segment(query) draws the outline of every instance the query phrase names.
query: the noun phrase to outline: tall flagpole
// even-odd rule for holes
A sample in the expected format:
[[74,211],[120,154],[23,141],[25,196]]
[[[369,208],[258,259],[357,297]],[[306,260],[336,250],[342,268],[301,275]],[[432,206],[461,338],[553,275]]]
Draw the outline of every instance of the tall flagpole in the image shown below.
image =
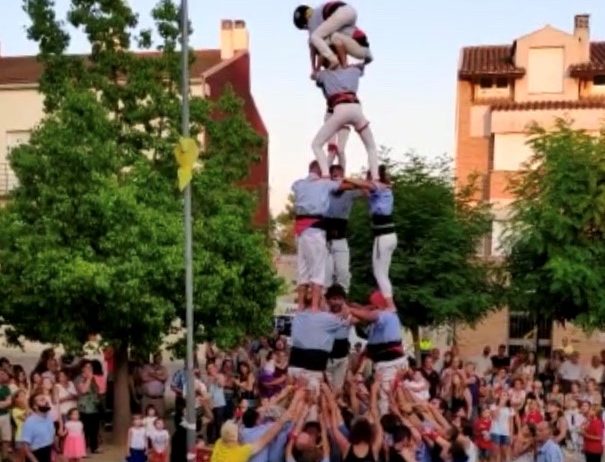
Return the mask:
[[[195,460],[196,426],[195,399],[194,354],[193,301],[193,278],[192,255],[192,227],[191,204],[191,181],[184,190],[185,267],[186,273],[185,285],[186,289],[186,364],[187,371],[186,390],[186,411],[187,437],[187,460]],[[189,23],[188,4],[187,0],[181,0],[181,74],[182,107],[181,120],[182,125],[181,129],[183,138],[188,138],[190,134],[189,87]]]

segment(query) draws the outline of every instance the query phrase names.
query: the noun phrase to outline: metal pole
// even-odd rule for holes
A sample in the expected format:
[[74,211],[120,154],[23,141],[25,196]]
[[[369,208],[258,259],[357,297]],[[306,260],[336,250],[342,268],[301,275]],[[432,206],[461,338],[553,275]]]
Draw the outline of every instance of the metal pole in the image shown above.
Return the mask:
[[[185,283],[186,289],[186,366],[187,370],[186,393],[187,450],[187,460],[195,460],[196,427],[195,402],[194,354],[193,297],[192,235],[191,196],[191,183],[185,188],[184,195],[185,265],[186,275]],[[188,0],[181,0],[181,74],[182,108],[181,121],[182,125],[181,129],[183,137],[189,137],[190,133],[189,90],[189,27]]]

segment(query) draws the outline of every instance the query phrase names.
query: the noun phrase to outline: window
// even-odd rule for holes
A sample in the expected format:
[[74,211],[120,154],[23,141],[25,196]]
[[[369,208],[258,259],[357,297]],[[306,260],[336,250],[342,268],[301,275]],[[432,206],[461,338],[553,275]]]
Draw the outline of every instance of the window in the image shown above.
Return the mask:
[[509,86],[509,82],[507,78],[497,78],[496,81],[496,87],[499,88],[506,88]]
[[[522,349],[534,351],[538,345],[538,356],[543,357],[548,357],[552,349],[552,345],[553,323],[552,319],[546,316],[541,316],[537,319],[529,313],[525,312],[511,310],[509,313],[509,354],[513,355]],[[538,339],[536,339],[536,328],[537,326]]]
[[510,98],[511,94],[511,87],[509,84],[509,80],[505,77],[498,77],[494,78],[490,77],[483,77],[477,82],[475,82],[474,89],[474,97],[477,99],[499,99]]
[[593,85],[598,86],[605,86],[605,75],[598,75],[593,78]]
[[542,48],[530,48],[529,53],[528,78],[528,90],[530,94],[554,94],[563,92],[563,81],[565,72],[564,59],[564,49],[561,47],[544,47]]
[[480,81],[479,86],[484,89],[491,88],[493,85],[493,80],[490,78],[481,78]]

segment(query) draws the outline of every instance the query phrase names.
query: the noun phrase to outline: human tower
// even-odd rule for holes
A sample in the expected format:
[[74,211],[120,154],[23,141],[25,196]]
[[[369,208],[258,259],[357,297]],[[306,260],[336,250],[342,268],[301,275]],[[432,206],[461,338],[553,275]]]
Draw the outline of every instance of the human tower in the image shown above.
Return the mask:
[[[324,123],[311,143],[316,160],[310,164],[308,176],[295,182],[293,187],[296,217],[298,309],[292,325],[292,345],[289,374],[294,377],[303,377],[316,391],[325,374],[336,388],[342,388],[347,368],[349,330],[354,323],[363,323],[367,330],[367,352],[383,382],[382,409],[388,404],[387,394],[398,370],[405,365],[400,321],[394,303],[389,271],[392,256],[398,244],[393,219],[393,194],[386,167],[378,165],[377,150],[373,134],[357,95],[360,81],[366,67],[373,59],[366,34],[357,25],[357,10],[344,2],[325,2],[314,9],[304,4],[295,9],[293,20],[296,28],[308,31],[312,72],[311,77],[324,94],[327,104]],[[368,307],[351,306],[345,301],[350,284],[350,256],[347,238],[347,226],[354,199],[367,195],[370,210],[374,240],[372,255],[373,272],[378,289],[372,296]],[[345,178],[346,155],[345,149],[351,127],[358,133],[367,151],[369,168],[366,180]],[[327,310],[320,309],[325,299]]]

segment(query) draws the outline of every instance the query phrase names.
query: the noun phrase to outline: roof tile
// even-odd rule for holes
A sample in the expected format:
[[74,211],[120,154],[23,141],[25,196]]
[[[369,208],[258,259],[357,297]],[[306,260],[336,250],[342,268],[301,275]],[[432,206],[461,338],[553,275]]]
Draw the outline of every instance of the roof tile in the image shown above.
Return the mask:
[[583,63],[571,66],[570,69],[572,76],[589,75],[601,72],[605,72],[605,42],[592,42],[590,49],[590,62]]
[[[494,46],[476,46],[463,48],[462,53],[462,58],[459,73],[459,78],[464,79],[476,77],[496,75],[501,76],[522,76],[526,70],[515,67],[511,57],[513,53],[514,45],[496,45]],[[571,75],[575,76],[605,72],[605,42],[592,42],[590,49],[590,62],[574,65],[570,67]]]
[[548,101],[505,102],[493,104],[491,109],[494,111],[506,111],[529,110],[550,110],[573,109],[605,109],[605,98],[590,98],[592,99]]
[[463,48],[462,53],[462,58],[459,73],[460,78],[476,77],[494,75],[523,75],[525,71],[515,66],[511,58],[513,51],[513,46],[509,45],[498,45],[494,46],[476,46]]

